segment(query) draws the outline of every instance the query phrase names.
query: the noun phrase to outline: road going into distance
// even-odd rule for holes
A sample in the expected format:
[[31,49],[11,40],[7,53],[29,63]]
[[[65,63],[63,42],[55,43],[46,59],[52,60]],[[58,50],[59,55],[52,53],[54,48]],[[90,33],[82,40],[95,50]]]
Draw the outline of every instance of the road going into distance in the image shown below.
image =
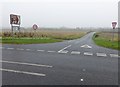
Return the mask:
[[10,44],[12,45],[5,44],[0,47],[1,50],[2,48],[2,60],[0,61],[2,64],[2,68],[0,69],[3,73],[2,74],[2,79],[3,85],[118,85],[118,61],[119,55],[118,57],[118,52],[119,51],[106,48],[100,47],[94,44],[93,40],[92,42],[92,37],[94,33],[95,32],[91,32],[79,39],[66,41],[62,42],[46,44],[38,44],[20,45],[16,45]]

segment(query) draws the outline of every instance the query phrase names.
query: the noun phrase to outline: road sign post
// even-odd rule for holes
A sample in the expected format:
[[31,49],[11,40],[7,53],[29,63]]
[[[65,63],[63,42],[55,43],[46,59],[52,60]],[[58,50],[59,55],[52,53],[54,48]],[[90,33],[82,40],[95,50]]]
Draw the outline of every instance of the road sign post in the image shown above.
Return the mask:
[[33,27],[34,30],[37,30],[38,28],[37,24],[34,24]]
[[[113,32],[112,41],[114,44],[114,31],[117,24],[117,22],[112,22]],[[113,44],[112,43],[112,45],[113,45]]]
[[12,39],[14,35],[14,28],[17,27],[19,32],[20,32],[20,16],[19,15],[11,14],[10,15],[10,21],[12,34]]
[[35,34],[35,38],[37,34],[36,30],[38,29],[38,25],[36,24],[34,24],[33,27]]

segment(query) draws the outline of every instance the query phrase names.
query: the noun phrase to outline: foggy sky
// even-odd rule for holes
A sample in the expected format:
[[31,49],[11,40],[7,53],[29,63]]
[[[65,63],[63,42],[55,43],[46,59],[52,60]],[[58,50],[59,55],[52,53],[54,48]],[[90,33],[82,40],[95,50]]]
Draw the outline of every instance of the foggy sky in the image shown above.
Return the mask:
[[[118,19],[118,1],[120,0],[12,0],[5,0],[3,1],[2,2],[2,10],[0,13],[0,18],[2,17],[2,21],[0,19],[0,23],[1,21],[2,23],[2,27],[10,27],[9,21],[9,15],[12,14],[17,14],[21,16],[21,26],[24,27],[32,27],[33,24],[37,24],[40,27],[79,27],[111,27],[111,22],[113,21],[117,21]],[[1,10],[1,5],[0,8]]]

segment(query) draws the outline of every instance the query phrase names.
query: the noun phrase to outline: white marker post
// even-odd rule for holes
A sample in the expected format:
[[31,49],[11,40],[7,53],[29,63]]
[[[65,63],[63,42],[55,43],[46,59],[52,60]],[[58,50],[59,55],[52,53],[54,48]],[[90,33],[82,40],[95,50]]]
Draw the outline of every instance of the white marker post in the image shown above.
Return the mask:
[[113,32],[112,43],[114,40],[114,30],[117,24],[117,22],[112,22]]

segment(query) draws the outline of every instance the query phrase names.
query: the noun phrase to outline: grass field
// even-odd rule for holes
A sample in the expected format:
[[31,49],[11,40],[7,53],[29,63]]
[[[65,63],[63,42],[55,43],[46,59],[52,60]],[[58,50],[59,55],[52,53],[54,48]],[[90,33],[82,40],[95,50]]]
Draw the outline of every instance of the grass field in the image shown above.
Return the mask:
[[98,45],[101,46],[108,48],[110,48],[120,50],[120,46],[119,48],[120,44],[120,41],[118,37],[118,33],[114,33],[114,40],[112,40],[113,34],[109,32],[99,32],[101,33],[96,33],[93,37],[94,42]]
[[60,42],[64,40],[71,40],[75,39],[80,38],[87,33],[85,32],[83,32],[72,30],[73,31],[69,30],[64,31],[66,30],[42,30],[40,31],[36,31],[20,32],[21,33],[17,32],[13,34],[15,35],[13,37],[15,38],[12,38],[12,33],[10,32],[2,32],[0,35],[2,38],[2,43],[13,44],[33,44],[38,43],[36,44],[41,43],[49,43]]

